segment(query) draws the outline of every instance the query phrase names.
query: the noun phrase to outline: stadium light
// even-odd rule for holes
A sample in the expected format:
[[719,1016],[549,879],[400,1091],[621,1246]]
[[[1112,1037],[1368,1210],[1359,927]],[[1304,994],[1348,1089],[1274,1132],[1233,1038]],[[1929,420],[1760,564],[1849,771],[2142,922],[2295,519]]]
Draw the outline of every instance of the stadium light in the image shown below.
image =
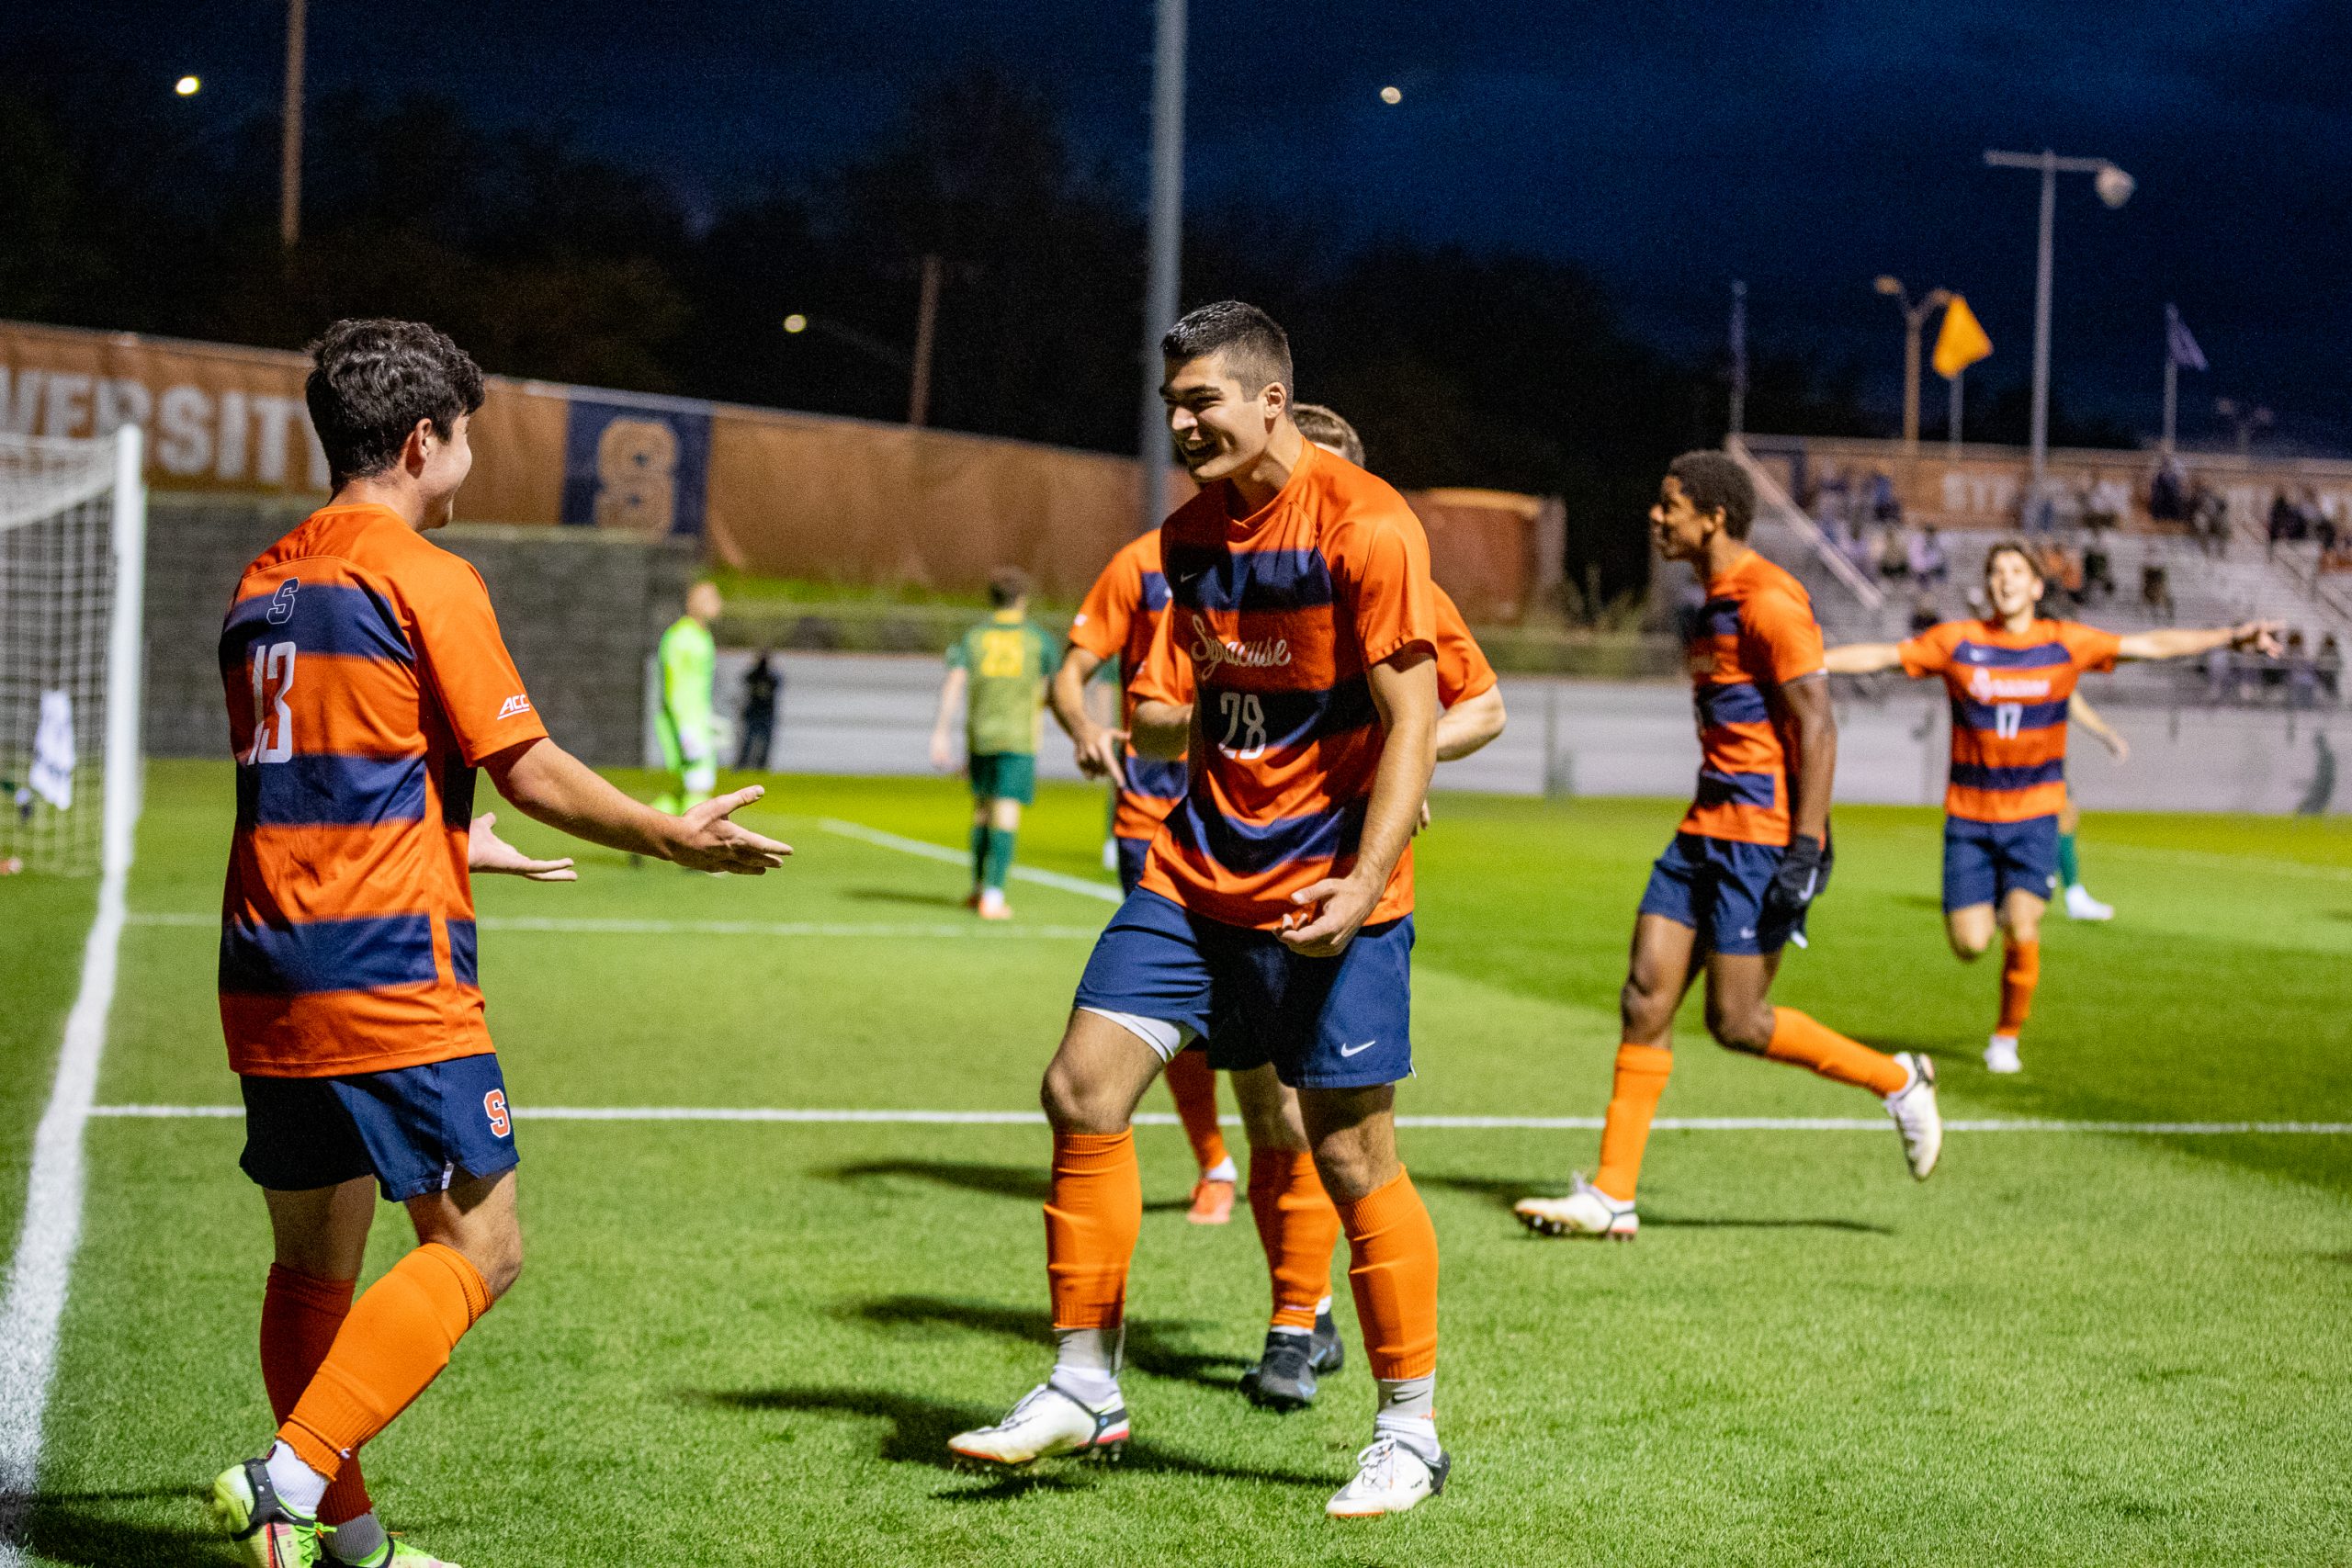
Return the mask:
[[1918,440],[1922,335],[1925,320],[1937,309],[1948,303],[1952,297],[1949,289],[1934,288],[1915,303],[1909,299],[1900,280],[1892,275],[1879,275],[1872,285],[1877,293],[1895,299],[1905,324],[1905,341],[1903,437],[1905,453],[1917,453]]
[[175,93],[181,97],[190,97],[195,96],[200,91],[202,84],[200,78],[194,74],[185,74],[177,79],[174,86]]
[[797,334],[807,330],[809,321],[805,314],[795,312],[783,317],[782,324],[783,331],[789,334]]
[[1399,104],[1403,96],[1399,87],[1393,85],[1385,85],[1380,90],[1378,96],[1384,103],[1392,106]]
[[2031,474],[2037,489],[2044,478],[2046,464],[2049,390],[2049,357],[2056,175],[2064,171],[2092,174],[2095,191],[2108,209],[2120,209],[2136,190],[2136,181],[2110,161],[2101,158],[2063,157],[2047,149],[2038,154],[1987,151],[1984,155],[1987,166],[2034,169],[2042,175],[2038,258],[2031,427]]

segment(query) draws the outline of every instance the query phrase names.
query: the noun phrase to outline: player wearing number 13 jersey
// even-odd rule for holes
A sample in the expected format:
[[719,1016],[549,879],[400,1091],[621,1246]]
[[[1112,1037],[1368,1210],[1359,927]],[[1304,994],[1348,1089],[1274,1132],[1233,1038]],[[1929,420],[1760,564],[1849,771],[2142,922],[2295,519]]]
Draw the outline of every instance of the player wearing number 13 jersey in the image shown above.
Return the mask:
[[[551,743],[504,646],[481,576],[422,536],[445,523],[471,461],[467,427],[484,393],[479,369],[445,335],[414,322],[343,321],[316,344],[306,400],[335,479],[331,502],[257,558],[238,583],[219,645],[237,793],[219,959],[220,1016],[247,1110],[243,1169],[265,1190],[277,1251],[261,1311],[262,1375],[279,1429],[268,1456],[229,1468],[213,1483],[214,1512],[256,1568],[341,1562],[367,1568],[425,1568],[433,1560],[388,1538],[368,1503],[356,1452],[415,1398],[520,1267],[511,1111],[483,1016],[469,874],[473,868],[569,881],[571,861],[526,861],[472,815],[478,766],[525,812],[597,842],[708,870],[764,871],[786,850],[724,820],[758,794],[745,791],[673,818],[631,801]],[[361,1295],[355,1289],[376,1193],[407,1205],[421,1244]]]
[[2172,629],[2124,636],[2039,615],[2045,584],[2035,558],[2022,542],[2007,540],[1988,551],[1984,573],[1990,616],[1940,624],[1901,644],[1849,644],[1828,650],[1827,668],[1834,673],[1861,674],[1898,668],[1911,678],[1942,677],[1951,698],[1951,740],[1942,897],[1949,942],[1962,961],[1973,961],[1988,948],[1996,922],[2005,935],[2000,1012],[1984,1057],[1990,1071],[2019,1071],[2018,1042],[2040,977],[2039,923],[2057,871],[2059,820],[2067,802],[2064,768],[2070,702],[2081,674],[2111,671],[2120,660],[2188,657],[2222,647],[2255,646],[2275,650],[2275,628],[2263,622],[2208,630]]

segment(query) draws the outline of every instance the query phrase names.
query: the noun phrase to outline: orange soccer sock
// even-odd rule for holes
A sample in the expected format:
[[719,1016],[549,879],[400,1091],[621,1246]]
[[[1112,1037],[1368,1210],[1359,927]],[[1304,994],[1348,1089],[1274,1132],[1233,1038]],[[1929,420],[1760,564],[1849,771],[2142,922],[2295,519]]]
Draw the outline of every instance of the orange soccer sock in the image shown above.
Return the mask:
[[1311,1331],[1320,1305],[1328,1299],[1330,1262],[1341,1231],[1340,1216],[1320,1182],[1311,1152],[1255,1146],[1251,1149],[1248,1197],[1269,1267],[1272,1292],[1272,1325]]
[[1125,1280],[1141,1224],[1142,1204],[1140,1174],[1131,1129],[1113,1134],[1058,1133],[1055,1135],[1051,1190],[1044,1210],[1047,1244],[1047,1267],[1056,1330],[1115,1330],[1123,1323]]
[[1205,1173],[1224,1164],[1229,1156],[1218,1121],[1215,1072],[1202,1049],[1181,1050],[1167,1065],[1163,1075],[1200,1171]]
[[1612,1090],[1601,1135],[1600,1161],[1594,1185],[1611,1198],[1625,1203],[1634,1201],[1640,1168],[1654,1114],[1672,1069],[1672,1053],[1668,1048],[1622,1042],[1616,1054]]
[[470,1261],[450,1246],[428,1242],[406,1256],[356,1301],[322,1362],[281,1425],[278,1435],[308,1466],[334,1482],[361,1446],[387,1427],[445,1368],[455,1344],[491,1305],[488,1287]]
[[1439,1256],[1433,1225],[1408,1174],[1400,1169],[1396,1177],[1363,1198],[1338,1207],[1351,1247],[1350,1279],[1372,1375],[1384,1382],[1432,1377],[1436,1367]]
[[[352,1307],[356,1281],[319,1278],[275,1263],[270,1269],[262,1311],[259,1339],[263,1377],[275,1420],[285,1422],[325,1359]],[[338,1526],[373,1510],[356,1454],[340,1467],[317,1512],[322,1522]]]
[[2005,947],[2001,981],[2001,1004],[1996,1033],[2015,1039],[2028,1021],[2040,975],[2040,950],[2038,941],[2021,942],[2011,938]]
[[1774,1031],[1765,1053],[1767,1059],[1800,1064],[1834,1081],[1864,1087],[1883,1097],[1900,1091],[1909,1077],[1905,1068],[1891,1057],[1836,1032],[1794,1009],[1774,1008]]

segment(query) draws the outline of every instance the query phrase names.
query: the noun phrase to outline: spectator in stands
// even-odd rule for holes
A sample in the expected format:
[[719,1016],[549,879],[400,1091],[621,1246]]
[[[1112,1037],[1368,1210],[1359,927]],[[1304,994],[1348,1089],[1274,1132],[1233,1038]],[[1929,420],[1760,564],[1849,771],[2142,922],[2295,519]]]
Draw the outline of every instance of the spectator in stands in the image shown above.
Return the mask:
[[1932,593],[1923,590],[1917,595],[1911,614],[1909,625],[1912,637],[1918,637],[1939,623],[1942,619]]
[[2317,682],[2327,702],[2332,705],[2341,700],[2342,692],[2343,653],[2335,632],[2330,631],[2324,634],[2314,659],[2314,672]]
[[2146,561],[2142,567],[2142,603],[2152,617],[2165,625],[2171,624],[2175,618],[2175,602],[2169,588],[2167,566],[2158,561]]
[[2315,664],[2309,652],[2302,631],[2299,628],[2290,631],[2286,638],[2283,658],[2287,699],[2290,707],[2300,711],[2315,706],[2318,684]]
[[2112,599],[2118,591],[2108,547],[2100,535],[2093,534],[2082,553],[2081,598],[2086,604],[2094,596]]
[[2084,525],[2096,534],[2102,530],[2120,527],[2129,506],[2129,491],[2121,481],[2103,472],[2096,472],[2085,496],[2083,516]]
[[762,647],[757,659],[745,675],[737,770],[765,771],[769,765],[781,678],[773,661],[773,648]]
[[1906,563],[1909,575],[1923,589],[1931,589],[1942,582],[1949,574],[1949,559],[1933,525],[1929,525],[1911,534],[1906,545]]
[[1878,567],[1868,532],[1859,521],[1849,519],[1839,522],[1831,534],[1841,553],[1856,570],[1867,575],[1874,575]]
[[2159,523],[2177,523],[2188,521],[2187,473],[2176,454],[2166,454],[2151,477],[2147,508],[2151,519]]
[[2218,558],[2226,554],[2231,529],[2229,507],[2226,497],[2201,479],[2194,480],[2188,504],[2190,528],[2205,553]]
[[1903,510],[1890,477],[1883,472],[1873,471],[1870,482],[1870,503],[1872,519],[1882,523],[1900,523],[1903,518]]
[[2336,553],[2339,538],[2339,530],[2335,516],[2335,498],[2332,495],[2323,500],[2315,498],[2311,506],[2312,533],[2319,544],[2319,556],[2323,565]]
[[2058,525],[2057,501],[2059,487],[2055,481],[2046,479],[2028,488],[2021,497],[2019,521],[2020,530],[2029,536],[2045,536],[2055,533]]
[[2274,556],[2280,543],[2292,541],[2301,536],[2302,519],[2300,510],[2285,490],[2276,491],[2267,518],[2266,557]]
[[1880,576],[1891,581],[1900,581],[1909,571],[1908,554],[1900,525],[1886,521],[1874,525],[1872,549]]
[[2085,601],[2083,567],[2080,555],[2052,538],[2044,540],[2036,554],[2037,563],[2046,584],[2063,592],[2075,606],[2079,607]]

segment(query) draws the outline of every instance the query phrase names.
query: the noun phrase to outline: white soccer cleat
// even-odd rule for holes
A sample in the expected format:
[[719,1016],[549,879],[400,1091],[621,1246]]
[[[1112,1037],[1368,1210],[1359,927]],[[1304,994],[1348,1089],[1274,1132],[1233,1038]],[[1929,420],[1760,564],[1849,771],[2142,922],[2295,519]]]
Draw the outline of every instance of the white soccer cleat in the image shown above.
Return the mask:
[[2013,1075],[2022,1071],[2018,1041],[2012,1036],[1996,1034],[1991,1036],[1983,1055],[1984,1066],[1989,1072],[2001,1075]]
[[975,907],[979,918],[984,920],[1006,920],[1012,918],[1012,912],[1002,889],[989,887],[979,892]]
[[958,1459],[994,1466],[1018,1467],[1040,1459],[1061,1456],[1118,1458],[1130,1436],[1130,1422],[1122,1399],[1115,1394],[1104,1406],[1091,1405],[1048,1382],[1033,1390],[998,1424],[958,1434],[949,1439],[947,1447]]
[[1911,1077],[1903,1089],[1885,1097],[1883,1102],[1901,1136],[1906,1163],[1915,1179],[1923,1180],[1933,1171],[1939,1156],[1943,1128],[1936,1094],[1935,1073],[1931,1059],[1923,1054],[1905,1052],[1892,1058],[1905,1066]]
[[1544,1235],[1632,1241],[1636,1237],[1640,1224],[1634,1201],[1614,1200],[1595,1187],[1579,1173],[1575,1176],[1572,1192],[1562,1198],[1527,1198],[1514,1204],[1514,1214],[1530,1229]]
[[1433,1465],[1392,1435],[1383,1433],[1357,1455],[1358,1473],[1326,1503],[1327,1515],[1335,1518],[1372,1517],[1405,1511],[1442,1491],[1450,1473],[1451,1459],[1441,1450]]
[[2066,913],[2072,920],[2106,921],[2111,919],[2115,913],[2113,907],[2098,900],[2088,893],[2086,888],[2078,884],[2065,888],[2064,903]]

